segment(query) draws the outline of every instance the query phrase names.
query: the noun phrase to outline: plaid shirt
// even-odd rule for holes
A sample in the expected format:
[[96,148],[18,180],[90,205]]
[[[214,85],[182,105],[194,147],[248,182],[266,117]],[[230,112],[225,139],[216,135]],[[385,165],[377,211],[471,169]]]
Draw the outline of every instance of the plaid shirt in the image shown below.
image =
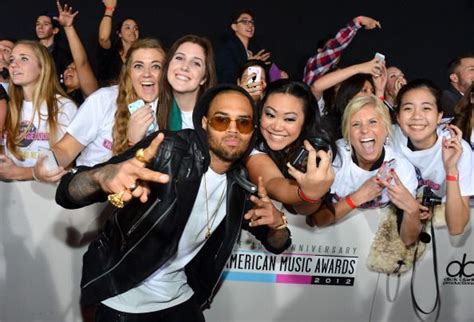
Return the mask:
[[304,82],[311,86],[316,80],[322,76],[335,64],[336,64],[343,51],[350,43],[358,31],[362,26],[352,20],[336,34],[335,38],[331,39],[326,43],[324,49],[308,59],[304,71]]

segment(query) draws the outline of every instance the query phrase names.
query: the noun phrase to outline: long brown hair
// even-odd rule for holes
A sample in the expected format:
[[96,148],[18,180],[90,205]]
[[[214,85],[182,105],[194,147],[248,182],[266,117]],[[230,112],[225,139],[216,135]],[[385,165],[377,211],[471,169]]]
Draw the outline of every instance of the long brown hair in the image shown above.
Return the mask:
[[211,42],[207,38],[194,35],[186,35],[175,41],[175,42],[170,49],[160,77],[159,107],[157,113],[157,120],[160,130],[168,129],[168,121],[174,96],[173,95],[173,89],[168,80],[167,75],[170,63],[179,47],[184,43],[188,42],[196,44],[203,48],[205,55],[205,76],[206,82],[200,86],[197,98],[198,98],[208,89],[216,85],[217,81],[216,71],[214,61],[214,53]]
[[[47,49],[41,43],[34,41],[24,40],[16,43],[14,48],[20,45],[28,46],[33,52],[39,64],[40,72],[37,82],[32,94],[33,115],[32,120],[37,113],[40,124],[44,120],[48,122],[49,139],[49,143],[51,147],[58,139],[58,122],[59,106],[58,102],[60,97],[67,97],[58,80],[53,59]],[[10,97],[5,126],[5,131],[7,134],[7,146],[10,152],[19,160],[24,160],[17,146],[20,141],[26,136],[32,125],[31,123],[27,128],[20,132],[20,124],[24,98],[24,92],[22,86],[14,84],[10,78],[8,92]],[[41,115],[41,105],[46,102],[47,110],[47,115]]]
[[126,55],[126,60],[122,67],[119,78],[119,83],[118,87],[119,91],[117,99],[117,109],[115,115],[115,120],[112,132],[113,143],[112,148],[113,155],[116,155],[124,151],[128,148],[128,139],[127,134],[130,115],[127,105],[139,98],[133,87],[130,75],[133,54],[139,49],[155,49],[162,53],[165,57],[165,52],[159,40],[151,38],[137,39],[131,46]]

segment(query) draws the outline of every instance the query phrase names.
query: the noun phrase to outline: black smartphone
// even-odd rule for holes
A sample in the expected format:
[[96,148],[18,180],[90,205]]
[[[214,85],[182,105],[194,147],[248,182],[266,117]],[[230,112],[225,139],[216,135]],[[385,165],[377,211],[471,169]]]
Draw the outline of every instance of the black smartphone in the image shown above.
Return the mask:
[[[297,169],[302,172],[306,172],[309,152],[303,147],[299,148],[290,158],[290,164]],[[323,139],[319,138],[311,138],[307,139],[314,148],[318,151],[323,150],[327,152],[331,150],[328,142]],[[316,165],[319,166],[320,159],[318,156],[316,159]]]

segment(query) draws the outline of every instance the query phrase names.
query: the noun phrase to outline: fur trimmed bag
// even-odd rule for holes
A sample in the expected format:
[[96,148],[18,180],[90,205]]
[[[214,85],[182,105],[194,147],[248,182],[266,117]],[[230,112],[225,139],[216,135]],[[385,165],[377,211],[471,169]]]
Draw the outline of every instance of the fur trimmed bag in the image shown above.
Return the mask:
[[415,243],[407,247],[402,241],[397,228],[397,217],[395,207],[390,206],[383,209],[383,218],[374,237],[367,260],[367,265],[370,270],[388,274],[397,274],[406,272],[413,266],[414,256],[418,243],[417,260],[424,254],[426,246],[424,242]]

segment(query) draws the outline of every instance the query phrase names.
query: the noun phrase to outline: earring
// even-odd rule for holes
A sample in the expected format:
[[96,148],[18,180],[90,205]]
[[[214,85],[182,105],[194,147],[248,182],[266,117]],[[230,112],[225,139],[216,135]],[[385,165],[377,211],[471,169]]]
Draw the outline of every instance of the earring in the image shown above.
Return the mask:
[[351,152],[351,146],[347,140],[345,142],[345,147],[346,151]]
[[384,145],[388,145],[389,143],[389,137],[387,136],[384,142]]

